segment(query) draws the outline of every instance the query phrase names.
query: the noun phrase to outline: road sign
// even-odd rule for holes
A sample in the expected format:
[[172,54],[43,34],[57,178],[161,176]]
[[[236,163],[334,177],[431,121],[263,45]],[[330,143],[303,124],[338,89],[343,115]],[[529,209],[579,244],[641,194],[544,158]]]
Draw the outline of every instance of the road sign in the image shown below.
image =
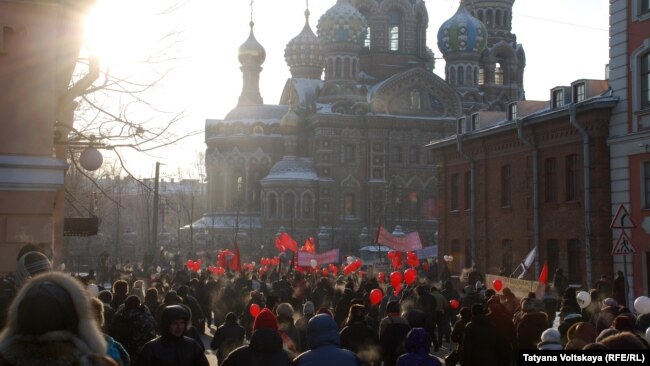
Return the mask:
[[618,208],[616,212],[610,225],[610,228],[615,229],[631,229],[636,228],[636,226],[627,210],[622,203]]
[[622,231],[616,244],[613,249],[611,253],[613,255],[619,255],[636,254],[637,252],[631,240],[625,232],[626,231]]

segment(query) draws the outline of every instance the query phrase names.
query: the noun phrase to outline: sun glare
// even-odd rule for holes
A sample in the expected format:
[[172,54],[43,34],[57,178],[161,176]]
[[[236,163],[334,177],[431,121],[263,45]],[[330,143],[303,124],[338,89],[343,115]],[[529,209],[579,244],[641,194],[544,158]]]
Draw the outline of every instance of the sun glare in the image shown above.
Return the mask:
[[86,45],[90,53],[98,56],[103,64],[112,67],[127,67],[131,64],[136,63],[147,57],[147,54],[156,42],[156,32],[159,24],[153,13],[152,8],[147,6],[151,1],[99,0],[87,19],[86,34]]

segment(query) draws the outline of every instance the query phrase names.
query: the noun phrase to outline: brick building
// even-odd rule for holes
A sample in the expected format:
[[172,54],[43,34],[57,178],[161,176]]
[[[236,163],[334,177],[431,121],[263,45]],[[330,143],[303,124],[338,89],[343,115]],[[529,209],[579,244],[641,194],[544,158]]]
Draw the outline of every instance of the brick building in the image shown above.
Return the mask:
[[[650,292],[650,52],[650,1],[645,0],[610,1],[610,82],[614,95],[620,98],[621,102],[614,108],[610,125],[611,175],[612,186],[611,201],[611,216],[615,215],[620,206],[625,206],[637,228],[613,229],[612,246],[617,245],[624,231],[636,249],[637,255],[618,255],[614,257],[615,269],[627,273],[630,290],[628,296],[628,303],[637,296],[646,295]],[[628,268],[623,268],[626,261]]]
[[556,268],[563,268],[572,283],[586,284],[597,280],[601,273],[610,273],[612,266],[611,255],[609,156],[607,143],[609,116],[618,99],[611,96],[606,80],[577,80],[568,87],[552,88],[549,102],[520,101],[509,103],[507,112],[477,112],[458,120],[456,135],[428,144],[436,159],[441,203],[439,222],[439,252],[453,256],[452,271],[457,273],[475,263],[483,272],[496,273],[503,267],[510,274],[535,246],[538,252],[535,268],[529,271],[528,278],[538,275],[544,260],[548,263],[551,275]]

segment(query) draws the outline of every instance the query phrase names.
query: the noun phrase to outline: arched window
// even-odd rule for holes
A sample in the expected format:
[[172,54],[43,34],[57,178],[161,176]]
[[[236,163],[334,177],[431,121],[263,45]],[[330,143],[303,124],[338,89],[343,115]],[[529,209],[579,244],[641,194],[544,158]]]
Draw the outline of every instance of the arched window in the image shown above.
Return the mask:
[[495,74],[494,72],[495,78],[495,84],[499,85],[503,85],[504,83],[504,74],[503,67],[501,62],[497,62],[495,66]]
[[350,78],[352,74],[351,67],[350,59],[347,56],[344,60],[344,66],[343,77],[346,78]]
[[495,12],[495,25],[498,27],[502,25],[502,19],[501,10],[497,9]]
[[389,51],[399,51],[400,37],[401,17],[401,13],[397,10],[393,9],[388,12],[388,34],[389,36],[388,41]]
[[267,217],[269,218],[273,218],[277,217],[277,196],[275,193],[271,193],[268,195],[267,202],[267,206],[268,210],[267,211]]
[[463,66],[459,66],[457,70],[457,75],[458,85],[463,87],[465,78],[463,77],[465,76],[464,72],[464,68]]
[[452,85],[456,85],[456,70],[454,67],[450,67],[449,72],[449,83]]
[[344,206],[343,209],[345,218],[346,217],[352,217],[356,216],[356,212],[355,195],[354,193],[345,193],[344,196],[344,203],[343,201]]
[[477,18],[481,21],[483,22],[484,20],[484,14],[483,10],[479,10],[478,13],[478,14]]
[[474,69],[473,81],[473,85],[479,85],[479,69],[480,68],[476,67]]
[[357,65],[357,60],[355,59],[353,59],[352,64],[352,75],[350,75],[354,78],[356,78],[357,72],[358,74]]
[[426,27],[424,26],[424,22],[421,14],[418,13],[416,23],[416,45],[417,49],[416,51],[418,55],[422,56],[426,56]]
[[334,67],[334,63],[332,59],[331,58],[327,60],[327,64],[326,77],[329,78],[333,78]]
[[372,48],[371,47],[371,28],[369,25],[366,29],[366,36],[364,40],[364,47],[368,49]]
[[341,58],[336,58],[335,65],[336,70],[335,68],[334,78],[336,79],[341,78],[342,74],[342,62]]
[[470,86],[475,85],[473,75],[474,74],[473,69],[470,65],[466,69],[466,84]]
[[285,193],[283,197],[283,218],[286,219],[291,219],[295,218],[295,195],[292,193]]
[[305,219],[313,219],[314,215],[313,199],[310,193],[305,193],[302,198],[302,218]]
[[485,21],[486,22],[484,22],[487,28],[492,28],[493,24],[493,19],[492,10],[490,9],[489,8],[486,12]]

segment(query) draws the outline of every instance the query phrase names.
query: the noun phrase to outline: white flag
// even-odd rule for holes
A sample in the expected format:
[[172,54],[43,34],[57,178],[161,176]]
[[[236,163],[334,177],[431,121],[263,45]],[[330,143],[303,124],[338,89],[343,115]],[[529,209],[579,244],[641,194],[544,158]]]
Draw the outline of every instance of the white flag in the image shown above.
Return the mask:
[[537,253],[536,251],[536,247],[532,247],[534,248],[532,249],[521,263],[520,265],[524,268],[523,269],[522,273],[518,276],[518,280],[519,279],[523,278],[528,269],[530,268],[535,258]]

